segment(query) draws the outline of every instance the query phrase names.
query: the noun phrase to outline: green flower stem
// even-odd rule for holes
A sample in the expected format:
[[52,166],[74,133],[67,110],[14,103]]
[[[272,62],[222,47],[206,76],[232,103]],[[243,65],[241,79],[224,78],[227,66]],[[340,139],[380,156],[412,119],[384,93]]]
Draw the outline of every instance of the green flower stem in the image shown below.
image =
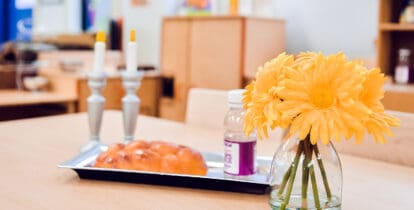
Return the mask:
[[284,175],[283,178],[282,182],[278,191],[278,196],[281,196],[284,190],[289,179],[291,173],[292,165],[291,165]]
[[316,144],[315,144],[313,148],[314,148],[315,155],[320,169],[323,180],[323,182],[327,196],[328,201],[330,201],[332,197],[329,185],[327,178],[326,172],[323,164],[322,159],[321,159],[319,150]]
[[311,179],[312,186],[314,198],[315,206],[317,210],[319,210],[321,209],[320,204],[318,192],[316,180],[314,170],[314,168],[312,164],[309,168],[309,172]]
[[300,157],[303,151],[303,147],[304,143],[303,141],[300,141],[299,146],[297,150],[295,158],[291,166],[291,171],[288,186],[286,193],[285,200],[285,202],[283,202],[280,208],[280,210],[285,210],[287,205],[289,202],[293,186],[294,178],[295,180],[296,173],[298,166]]
[[307,209],[307,196],[309,177],[309,168],[308,166],[309,164],[312,160],[312,146],[309,139],[309,136],[304,139],[304,152],[305,158],[303,159],[302,168],[302,196],[301,194],[302,200],[302,206],[301,210],[303,210]]
[[302,172],[302,204],[300,209],[303,210],[305,210],[307,205],[307,193],[308,185],[309,175],[309,171],[306,166],[308,164],[308,160],[306,159],[307,158],[303,159],[303,164],[302,162],[303,167]]

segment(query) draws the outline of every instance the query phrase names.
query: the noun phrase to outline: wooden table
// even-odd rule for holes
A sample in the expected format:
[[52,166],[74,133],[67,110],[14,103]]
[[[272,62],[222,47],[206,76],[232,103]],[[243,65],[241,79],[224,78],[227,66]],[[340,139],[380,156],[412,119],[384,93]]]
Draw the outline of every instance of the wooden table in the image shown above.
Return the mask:
[[14,90],[0,90],[0,107],[21,106],[29,105],[48,104],[63,104],[66,108],[68,113],[72,113],[75,112],[77,98],[70,95],[62,94],[51,92],[33,92]]
[[[267,195],[257,195],[172,187],[86,180],[80,180],[74,171],[56,168],[58,164],[74,156],[82,144],[86,143],[88,134],[87,118],[86,114],[72,114],[60,116],[0,123],[0,197],[1,209],[129,209],[269,209]],[[346,155],[341,155],[344,173],[343,210],[370,209],[411,209],[414,205],[414,168],[405,167]],[[175,122],[148,117],[140,116],[138,120],[137,130],[138,138],[144,138],[150,140],[162,139],[188,145],[200,150],[222,152],[222,131],[190,126]],[[107,111],[104,116],[102,135],[105,143],[113,143],[121,140],[122,132],[121,112]],[[272,155],[278,143],[274,141],[259,141],[258,146],[258,152],[262,155]]]

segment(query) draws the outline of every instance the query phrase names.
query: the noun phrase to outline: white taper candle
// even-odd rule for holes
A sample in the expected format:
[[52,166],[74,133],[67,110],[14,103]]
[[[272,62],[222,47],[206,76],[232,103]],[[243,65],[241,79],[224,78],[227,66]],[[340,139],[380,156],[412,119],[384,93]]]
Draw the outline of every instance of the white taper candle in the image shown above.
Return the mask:
[[130,40],[127,46],[126,66],[127,68],[126,67],[127,72],[135,72],[137,69],[137,44],[135,38],[135,30],[131,30],[130,33]]
[[103,31],[99,31],[96,36],[96,40],[94,48],[94,62],[93,71],[97,72],[102,71],[104,71],[104,60],[106,47],[105,40],[105,34]]

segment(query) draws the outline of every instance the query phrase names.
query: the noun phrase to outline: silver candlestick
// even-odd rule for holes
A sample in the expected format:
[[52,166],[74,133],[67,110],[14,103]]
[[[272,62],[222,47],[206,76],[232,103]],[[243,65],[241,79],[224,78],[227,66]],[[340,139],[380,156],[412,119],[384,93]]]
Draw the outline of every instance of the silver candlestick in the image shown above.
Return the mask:
[[126,71],[122,73],[123,86],[126,92],[126,94],[122,99],[123,116],[124,134],[124,142],[125,144],[133,140],[134,140],[134,136],[137,119],[138,114],[140,105],[140,100],[136,93],[137,88],[141,85],[141,81],[144,73],[135,71],[134,72]]
[[88,117],[90,133],[90,138],[88,143],[81,148],[81,152],[84,152],[101,145],[100,134],[100,130],[102,122],[103,111],[104,109],[105,99],[102,95],[102,91],[106,84],[106,76],[105,72],[95,71],[91,71],[93,72],[88,73],[88,84],[91,90],[91,95],[87,98],[88,108]]

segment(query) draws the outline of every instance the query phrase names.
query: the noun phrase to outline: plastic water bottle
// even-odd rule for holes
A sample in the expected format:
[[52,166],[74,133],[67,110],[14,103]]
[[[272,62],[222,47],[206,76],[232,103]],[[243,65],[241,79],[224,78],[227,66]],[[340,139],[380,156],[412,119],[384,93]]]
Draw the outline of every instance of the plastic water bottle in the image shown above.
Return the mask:
[[254,132],[250,136],[246,136],[243,128],[245,111],[243,108],[242,99],[244,90],[233,90],[229,92],[228,99],[228,105],[229,109],[225,118],[224,123],[225,128],[224,141],[224,174],[229,177],[247,177],[254,174],[256,170],[256,144],[257,138]]

